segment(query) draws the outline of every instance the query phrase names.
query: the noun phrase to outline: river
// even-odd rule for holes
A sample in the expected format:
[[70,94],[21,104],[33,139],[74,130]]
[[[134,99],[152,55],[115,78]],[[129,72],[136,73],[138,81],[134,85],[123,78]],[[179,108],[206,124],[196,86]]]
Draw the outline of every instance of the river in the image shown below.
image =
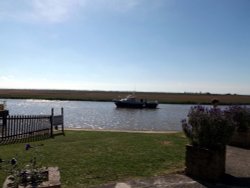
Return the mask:
[[9,111],[10,115],[47,115],[51,114],[51,108],[55,108],[55,114],[60,114],[60,109],[64,107],[64,120],[66,128],[75,128],[113,130],[121,130],[154,131],[165,131],[174,130],[178,131],[181,130],[181,120],[186,118],[189,108],[190,110],[191,105],[159,104],[158,109],[124,109],[116,108],[115,104],[111,102],[99,102],[77,101],[68,101],[46,100],[38,100],[0,99],[0,101],[6,101],[7,107]]

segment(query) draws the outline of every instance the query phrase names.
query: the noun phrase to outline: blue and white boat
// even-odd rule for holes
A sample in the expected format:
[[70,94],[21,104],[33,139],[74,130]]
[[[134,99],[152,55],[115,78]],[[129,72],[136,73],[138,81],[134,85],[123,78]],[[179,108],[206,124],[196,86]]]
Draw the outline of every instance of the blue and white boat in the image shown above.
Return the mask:
[[118,108],[140,108],[138,109],[147,108],[153,109],[157,108],[158,104],[158,101],[151,101],[147,102],[149,101],[141,99],[140,100],[136,99],[137,98],[133,95],[128,95],[127,97],[119,100],[113,99],[115,100],[113,100],[115,104],[117,107]]

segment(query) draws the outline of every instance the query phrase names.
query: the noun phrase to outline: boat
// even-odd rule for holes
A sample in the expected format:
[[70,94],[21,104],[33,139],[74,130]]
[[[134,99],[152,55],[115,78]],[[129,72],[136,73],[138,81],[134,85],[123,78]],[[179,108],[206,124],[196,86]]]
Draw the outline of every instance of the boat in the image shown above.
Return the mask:
[[141,99],[140,100],[136,99],[137,98],[133,95],[128,95],[127,97],[119,100],[115,99],[113,101],[117,107],[118,108],[140,108],[138,109],[147,108],[153,109],[157,108],[158,104],[158,101],[151,101],[147,102],[149,101]]

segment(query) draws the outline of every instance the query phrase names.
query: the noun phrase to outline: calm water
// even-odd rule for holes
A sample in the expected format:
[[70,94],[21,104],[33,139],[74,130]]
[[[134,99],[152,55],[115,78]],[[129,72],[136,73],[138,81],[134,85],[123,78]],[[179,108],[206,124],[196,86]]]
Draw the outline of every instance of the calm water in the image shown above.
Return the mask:
[[18,115],[22,114],[26,115],[51,114],[51,108],[55,108],[55,114],[60,114],[60,108],[64,107],[65,127],[74,128],[101,129],[124,130],[153,130],[157,131],[176,130],[181,130],[181,125],[180,123],[181,119],[185,118],[191,105],[181,105],[159,104],[159,109],[117,109],[114,103],[110,102],[95,102],[63,101],[35,100],[24,100],[4,99],[7,103],[7,108],[9,109],[10,115]]

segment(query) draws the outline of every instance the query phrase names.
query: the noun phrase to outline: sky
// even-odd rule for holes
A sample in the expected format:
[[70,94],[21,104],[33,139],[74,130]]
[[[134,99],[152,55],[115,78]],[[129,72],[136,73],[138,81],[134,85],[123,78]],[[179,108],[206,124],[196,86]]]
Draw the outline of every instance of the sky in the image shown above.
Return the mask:
[[174,92],[207,92],[221,94],[228,93],[250,95],[250,0],[244,0],[0,0],[0,88],[93,90],[118,91]]

